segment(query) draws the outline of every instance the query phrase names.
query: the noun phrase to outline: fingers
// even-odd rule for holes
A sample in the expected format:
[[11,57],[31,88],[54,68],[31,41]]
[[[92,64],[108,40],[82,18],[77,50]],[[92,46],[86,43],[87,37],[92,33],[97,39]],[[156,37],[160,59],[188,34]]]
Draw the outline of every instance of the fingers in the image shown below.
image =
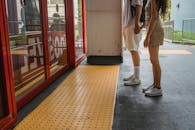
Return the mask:
[[134,33],[137,34],[140,32],[140,27],[136,25],[135,24]]
[[145,28],[146,26],[146,24],[144,22],[140,27],[139,24],[136,24],[134,29],[134,33],[137,34],[143,29],[141,28]]
[[139,33],[141,29],[139,28],[135,28],[134,31],[135,34],[138,34]]

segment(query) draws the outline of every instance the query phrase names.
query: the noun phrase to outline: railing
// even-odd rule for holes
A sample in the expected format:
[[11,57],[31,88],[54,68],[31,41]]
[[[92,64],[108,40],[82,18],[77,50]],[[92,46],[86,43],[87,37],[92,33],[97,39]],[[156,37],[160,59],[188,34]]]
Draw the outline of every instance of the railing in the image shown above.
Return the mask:
[[184,19],[182,25],[182,38],[185,40],[191,40],[195,41],[195,18],[190,18],[188,19]]
[[168,22],[163,22],[164,36],[164,38],[172,41],[173,39],[174,25],[174,21],[166,21]]

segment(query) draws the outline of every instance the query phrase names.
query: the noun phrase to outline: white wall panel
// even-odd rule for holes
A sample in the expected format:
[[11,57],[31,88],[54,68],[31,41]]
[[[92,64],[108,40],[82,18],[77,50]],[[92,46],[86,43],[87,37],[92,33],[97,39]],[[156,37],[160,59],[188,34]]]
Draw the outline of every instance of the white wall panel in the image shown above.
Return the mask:
[[87,51],[88,56],[117,56],[121,55],[121,48],[122,44],[121,39],[121,1],[119,0],[87,0],[87,43],[88,53]]

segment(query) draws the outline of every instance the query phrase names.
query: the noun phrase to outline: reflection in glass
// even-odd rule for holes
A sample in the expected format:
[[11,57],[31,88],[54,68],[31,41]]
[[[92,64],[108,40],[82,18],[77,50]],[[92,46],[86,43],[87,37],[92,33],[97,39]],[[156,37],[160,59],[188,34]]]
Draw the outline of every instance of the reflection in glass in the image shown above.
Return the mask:
[[76,54],[76,58],[79,58],[83,53],[83,30],[82,15],[82,0],[74,0],[74,13],[75,29],[75,40]]
[[65,24],[66,26],[65,15],[65,9],[64,0],[48,0],[48,16],[49,30],[48,35],[49,45],[50,63],[50,70],[51,74],[53,74],[58,71],[66,65],[67,65],[67,54],[66,35],[66,29]]
[[44,71],[43,46],[40,13],[40,7],[39,0],[7,0],[7,9],[8,25],[9,31],[10,45],[12,64],[13,71],[14,77],[14,81],[16,92],[16,96],[18,96],[30,90],[38,85],[42,81],[45,79]]

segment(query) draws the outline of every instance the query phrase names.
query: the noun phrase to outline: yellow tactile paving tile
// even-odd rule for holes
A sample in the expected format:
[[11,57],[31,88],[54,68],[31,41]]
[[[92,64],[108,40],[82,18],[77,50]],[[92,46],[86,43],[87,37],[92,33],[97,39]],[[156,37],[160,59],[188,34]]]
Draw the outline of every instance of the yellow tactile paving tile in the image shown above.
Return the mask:
[[16,126],[15,130],[52,130],[56,129],[69,130],[111,130],[112,128],[114,110],[116,90],[118,79],[119,70],[119,66],[79,66],[62,82],[54,92],[50,95],[33,111],[18,125]]
[[[172,55],[176,54],[181,55],[186,55],[191,54],[193,53],[187,50],[159,50],[159,54],[174,54]],[[148,50],[144,49],[140,51],[144,54],[149,54]]]

